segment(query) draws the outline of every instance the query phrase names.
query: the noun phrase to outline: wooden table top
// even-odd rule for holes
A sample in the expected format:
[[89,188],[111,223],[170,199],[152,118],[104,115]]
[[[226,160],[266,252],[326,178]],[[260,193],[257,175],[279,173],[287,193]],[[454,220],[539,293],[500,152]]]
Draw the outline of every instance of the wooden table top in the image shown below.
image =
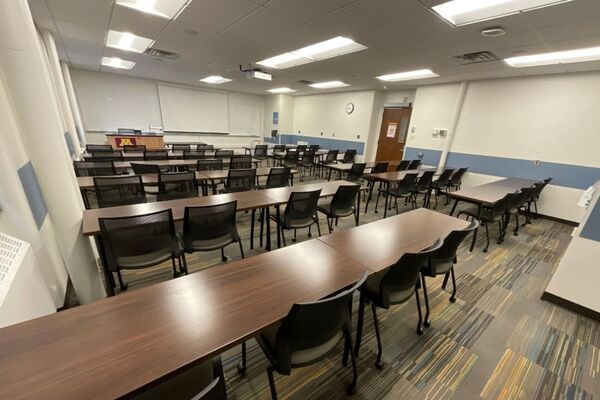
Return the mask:
[[514,192],[523,188],[527,188],[540,181],[522,178],[511,177],[472,187],[462,189],[454,192],[450,192],[450,196],[456,199],[488,205],[492,204],[503,198],[506,194]]
[[355,282],[367,268],[318,240],[314,239],[296,245],[210,268],[192,274],[5,328],[0,330],[0,398],[89,399],[116,399],[189,365],[208,359],[242,342],[287,315],[293,303],[318,300]]
[[405,252],[417,252],[427,247],[439,238],[443,238],[453,230],[463,229],[468,226],[469,222],[424,208],[420,208],[399,215],[376,221],[353,228],[334,232],[329,235],[319,237],[318,239],[344,254],[363,264],[368,265],[370,270],[377,272],[388,267],[397,261]]
[[[218,179],[226,179],[228,176],[229,170],[216,170],[212,171],[202,171],[202,173],[205,177],[205,179],[215,180]],[[255,168],[257,176],[261,177],[268,176],[271,169],[270,167],[262,167],[260,168]],[[296,169],[291,170],[291,174],[297,174],[298,172]]]
[[[122,150],[121,151],[123,158],[133,158],[140,159],[138,158],[144,159],[144,152],[136,152],[138,151],[130,152],[126,152]],[[168,158],[183,158],[183,151],[179,150],[174,151],[169,149],[168,154]],[[85,158],[90,158],[94,156],[90,153],[86,152],[81,155]],[[214,151],[207,151],[207,153],[214,153]],[[119,151],[118,149],[113,151]],[[154,148],[149,150],[155,150]]]
[[426,167],[412,170],[397,171],[393,171],[381,173],[371,174],[367,174],[365,175],[378,181],[391,182],[396,182],[400,181],[404,178],[406,174],[412,173],[416,173],[420,175],[424,172],[430,170],[438,170],[434,167]]
[[[306,184],[291,186],[280,188],[268,189],[264,191],[266,196],[267,196],[280,204],[287,202],[292,192],[296,192],[311,191],[321,189],[321,197],[333,196],[339,187],[345,185],[355,185],[357,184],[342,180],[338,180],[336,181],[324,182],[320,183]],[[367,190],[366,187],[361,190]]]
[[[150,160],[146,161],[142,160],[138,161],[132,161],[133,163],[140,164],[157,165],[160,167],[166,167],[189,166],[193,166],[197,165],[197,160],[191,160],[174,159],[170,160]],[[120,169],[124,169],[131,168],[131,162],[127,161],[115,161],[114,164],[115,168]],[[222,159],[224,165],[230,164],[230,158],[228,157]],[[252,159],[253,164],[258,164],[262,160]],[[215,159],[205,159],[208,160],[217,160]]]

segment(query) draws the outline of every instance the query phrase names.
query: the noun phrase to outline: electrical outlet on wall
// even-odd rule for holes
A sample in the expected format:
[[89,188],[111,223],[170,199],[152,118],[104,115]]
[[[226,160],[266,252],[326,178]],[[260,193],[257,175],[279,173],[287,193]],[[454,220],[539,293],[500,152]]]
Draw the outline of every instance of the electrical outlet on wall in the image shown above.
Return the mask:
[[533,163],[535,166],[539,166],[541,165],[541,161],[539,160],[534,160]]
[[332,136],[333,137],[335,137],[335,133],[333,131]]
[[323,132],[320,132],[320,135],[323,136]]
[[358,133],[356,136],[357,139],[360,139],[360,135]]

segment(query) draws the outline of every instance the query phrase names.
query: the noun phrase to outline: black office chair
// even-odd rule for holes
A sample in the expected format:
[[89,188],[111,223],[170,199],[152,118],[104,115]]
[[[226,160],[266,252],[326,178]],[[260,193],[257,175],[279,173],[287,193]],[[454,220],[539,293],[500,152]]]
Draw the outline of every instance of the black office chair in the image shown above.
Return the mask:
[[407,168],[407,170],[415,170],[419,168],[422,162],[423,161],[416,159],[418,160],[412,160],[409,164]]
[[414,189],[418,174],[414,173],[406,173],[403,179],[395,184],[388,186],[387,190],[380,190],[377,197],[376,204],[376,210],[377,208],[380,195],[383,194],[386,196],[390,196],[394,198],[396,213],[400,212],[399,211],[398,206],[398,199],[400,198],[405,200],[405,204],[410,201],[412,209],[417,209],[414,193]]
[[[274,188],[285,187],[290,185],[291,172],[291,168],[281,167],[274,167],[270,169],[269,174],[267,178],[266,184],[256,187],[259,189],[269,189]],[[260,246],[264,245],[263,244],[264,222],[264,209],[261,209],[259,216],[260,220]],[[251,236],[251,248],[253,248],[255,210],[252,211]]]
[[465,168],[460,168],[455,172],[454,173],[450,179],[448,184],[447,187],[449,191],[453,191],[460,190],[462,183],[462,179],[464,175],[467,171],[469,167]]
[[364,171],[366,167],[366,163],[353,163],[345,178],[345,180],[362,186],[363,180]]
[[318,163],[319,167],[318,176],[322,175],[323,166],[332,164],[337,163],[337,159],[339,154],[339,150],[329,150],[324,160]]
[[423,195],[423,207],[430,207],[431,185],[434,175],[436,171],[432,170],[428,170],[423,172],[417,181],[414,190],[414,198],[416,203],[419,195]]
[[299,154],[302,154],[307,150],[308,146],[306,145],[297,145],[296,150]]
[[320,150],[320,145],[316,145],[312,144],[314,145],[309,145],[308,150],[311,150],[316,153],[316,152]]
[[300,180],[302,181],[306,175],[306,171],[308,168],[310,174],[312,174],[315,163],[315,154],[314,150],[307,149],[303,154],[298,165],[300,168]]
[[121,151],[91,151],[91,157],[86,157],[86,161],[123,161],[123,156]]
[[280,163],[284,156],[286,152],[286,146],[284,145],[274,145],[272,156],[273,160],[273,165],[276,165],[278,160]]
[[94,178],[94,189],[98,203],[99,208],[110,207],[143,203],[147,202],[147,200],[141,176],[135,175],[133,176],[97,177]]
[[[151,164],[133,163],[133,161],[130,165],[135,175],[148,174],[153,174],[157,175],[162,172],[158,165]],[[156,184],[150,185],[148,184],[143,187],[146,193],[154,196],[158,195],[158,185]]]
[[235,155],[230,158],[229,170],[230,169],[247,169],[252,168],[252,156],[239,155]]
[[252,190],[256,188],[256,169],[230,169],[228,172],[228,176],[225,182],[225,187],[222,193],[228,193],[248,191]]
[[403,171],[407,170],[411,162],[410,160],[404,160],[400,161],[396,168],[396,171]]
[[215,153],[215,158],[230,158],[234,156],[234,150],[217,150]]
[[[197,159],[196,170],[199,171],[203,171],[224,170],[223,159]],[[211,185],[213,193],[217,193],[217,186],[223,181],[216,182],[213,180],[211,180]],[[208,193],[208,185],[207,181],[203,184],[204,190],[203,188],[203,192],[206,196]]]
[[86,144],[86,152],[90,153],[95,152],[110,151],[108,152],[114,151],[112,145],[108,144]]
[[356,226],[359,226],[359,212],[358,201],[360,185],[344,185],[339,187],[332,198],[322,200],[318,202],[317,207],[318,211],[322,212],[327,218],[329,233],[333,232],[333,224],[338,225],[338,219],[352,215],[354,216]]
[[354,163],[357,151],[353,149],[347,149],[344,154],[342,161],[342,163]]
[[[538,201],[540,197],[542,192],[545,188],[553,179],[554,178],[550,177],[545,179],[541,182],[535,185],[535,189],[528,204],[528,209],[531,210],[531,205],[535,206],[534,207],[536,217],[538,215],[538,211],[537,202]],[[531,218],[530,216],[529,222],[531,223]]]
[[167,150],[146,150],[144,153],[144,160],[148,161],[163,160],[167,160],[169,159],[168,152]]
[[215,150],[213,145],[210,145],[201,143],[196,145],[196,150],[201,151],[207,152],[211,152]]
[[342,364],[346,367],[349,355],[352,363],[353,379],[346,392],[351,395],[355,392],[358,377],[352,343],[351,330],[351,305],[353,293],[364,284],[367,276],[366,271],[354,286],[336,295],[318,301],[294,304],[286,317],[281,321],[260,334],[256,339],[262,349],[270,364],[267,368],[268,377],[272,399],[278,399],[273,373],[275,371],[283,375],[290,375],[293,368],[311,365],[323,359],[336,348],[340,342],[344,340],[344,350]]
[[254,158],[261,161],[268,160],[268,145],[256,145],[254,151]]
[[146,151],[146,146],[144,145],[124,145],[123,148],[123,150],[125,153],[130,152],[140,152],[142,153]]
[[317,225],[319,237],[321,234],[317,209],[317,204],[320,197],[321,189],[313,191],[297,192],[292,192],[286,205],[283,215],[281,214],[278,206],[276,215],[271,217],[277,225],[277,237],[278,247],[281,247],[281,240],[283,241],[283,245],[286,246],[286,241],[284,231],[294,229],[294,242],[296,239],[296,229],[309,228],[308,236],[311,237],[311,228],[313,224]]
[[[376,182],[376,180],[368,175],[362,177],[367,182],[368,192],[369,192],[368,197],[367,204],[365,207],[365,213],[367,212],[368,204],[372,197],[372,193]],[[371,169],[370,174],[374,174],[383,173],[387,172],[389,166],[389,162],[377,162],[375,166]],[[381,180],[378,188],[381,189]],[[366,197],[366,192],[365,195]],[[363,198],[364,200],[364,195]]]
[[183,150],[183,159],[186,160],[201,160],[206,158],[205,151],[203,150],[192,150],[186,149],[188,150]]
[[189,144],[172,144],[171,149],[174,151],[190,151],[191,149],[191,145]]
[[454,169],[445,169],[441,174],[437,180],[431,182],[431,186],[430,187],[434,194],[435,200],[435,204],[434,208],[437,208],[438,202],[438,196],[439,192],[445,193],[446,197],[446,205],[450,203],[449,194],[448,196],[449,191],[450,179],[454,172]]
[[288,149],[285,155],[281,161],[281,165],[284,167],[289,168],[296,168],[298,164],[299,156],[299,155],[298,151]]
[[[199,251],[204,252],[220,249],[222,261],[227,261],[224,251],[225,247],[233,243],[238,243],[242,258],[244,258],[243,246],[238,233],[236,222],[237,201],[212,206],[194,207],[186,207],[184,212],[183,235],[183,247],[186,253],[190,254]],[[185,255],[182,256],[186,266]]]
[[454,266],[457,262],[457,252],[458,248],[468,235],[476,230],[480,224],[475,218],[465,229],[452,231],[443,239],[443,245],[432,254],[430,258],[421,264],[421,278],[425,301],[426,313],[423,324],[424,327],[430,327],[430,308],[426,283],[426,277],[433,277],[444,275],[444,280],[442,286],[442,290],[446,289],[449,278],[452,280],[453,290],[450,298],[450,302],[455,303],[457,290]]
[[78,177],[101,176],[109,176],[117,174],[113,161],[75,161],[73,163],[76,176]]
[[406,303],[415,295],[418,314],[418,322],[416,331],[420,336],[423,332],[422,325],[423,320],[418,289],[419,289],[419,275],[421,266],[427,261],[432,254],[442,246],[442,240],[438,239],[432,245],[417,253],[404,253],[396,263],[385,269],[369,276],[361,289],[361,294],[359,303],[355,355],[359,355],[362,338],[362,331],[364,323],[364,308],[367,300],[371,303],[371,307],[378,349],[377,358],[375,364],[378,369],[383,369],[384,365],[382,358],[383,351],[379,325],[376,308],[388,309],[393,305]]
[[157,200],[161,201],[177,199],[198,197],[199,194],[198,189],[198,185],[194,171],[190,171],[188,172],[160,173],[158,181],[158,193]]
[[[126,290],[127,286],[123,281],[121,269],[140,269],[160,264],[170,259],[172,262],[173,276],[177,277],[181,271],[187,273],[186,263],[181,263],[182,250],[176,235],[171,208],[148,214],[115,218],[99,218],[98,220],[107,263],[108,271],[117,273],[121,290]],[[175,264],[175,259],[178,259],[179,273]]]
[[510,222],[510,218],[514,215],[515,222],[515,226],[513,230],[513,235],[518,237],[519,233],[519,214],[521,211],[525,212],[527,221],[527,207],[528,199],[531,199],[533,194],[535,190],[535,186],[522,188],[521,187],[519,196],[512,197],[507,205],[507,209],[505,219],[505,234]]
[[131,400],[155,400],[159,399],[180,400],[227,400],[226,388],[220,355],[212,359],[194,365],[163,380],[132,396],[126,396]]

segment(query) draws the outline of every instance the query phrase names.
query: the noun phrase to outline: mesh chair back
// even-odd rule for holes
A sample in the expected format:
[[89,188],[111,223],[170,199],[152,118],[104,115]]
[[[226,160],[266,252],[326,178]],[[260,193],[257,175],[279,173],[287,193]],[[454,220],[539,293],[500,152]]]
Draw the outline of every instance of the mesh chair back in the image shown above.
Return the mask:
[[407,168],[408,170],[412,170],[417,169],[419,168],[422,162],[420,161],[422,160],[411,160]]
[[103,176],[116,175],[116,170],[113,161],[74,161],[74,166],[75,172],[77,177],[92,176]]
[[230,162],[229,167],[231,169],[247,169],[252,168],[252,156],[239,155],[235,155],[230,158]]
[[273,151],[274,152],[285,152],[286,150],[286,146],[284,145],[275,145]]
[[375,166],[371,169],[371,172],[372,174],[377,173],[383,173],[387,172],[389,165],[389,163],[385,162],[377,162]]
[[194,241],[207,241],[219,238],[230,236],[233,241],[237,241],[239,237],[236,224],[236,219],[237,201],[212,206],[196,207],[186,207],[184,211],[183,236],[184,248],[187,252],[194,252]]
[[213,145],[203,144],[198,144],[196,147],[197,150],[200,151],[214,151],[214,147]]
[[215,157],[218,158],[229,158],[235,155],[233,150],[217,150],[215,153]]
[[534,195],[536,189],[536,185],[535,184],[532,186],[527,188],[523,188],[522,187],[521,192],[525,192],[524,193],[522,201],[522,204],[527,202],[531,201]]
[[205,151],[195,150],[183,150],[183,158],[187,160],[198,160],[206,158],[205,153]]
[[325,164],[332,163],[336,162],[339,154],[339,150],[329,150],[326,156],[325,163]]
[[410,160],[403,160],[397,165],[396,170],[397,171],[402,171],[407,170],[411,162]]
[[257,145],[255,146],[254,157],[259,158],[265,158],[267,157],[268,145]]
[[456,186],[461,185],[462,181],[462,178],[468,169],[469,168],[459,168],[452,176],[450,180],[450,184],[454,186]]
[[187,151],[191,150],[191,145],[189,144],[172,144],[172,150],[175,151]]
[[308,149],[313,151],[316,152],[320,149],[320,145],[309,145]]
[[418,191],[423,191],[429,189],[430,186],[436,171],[432,170],[428,171],[425,171],[416,182],[416,186]]
[[163,250],[170,252],[176,256],[179,254],[179,246],[175,231],[171,209],[143,215],[116,218],[99,218],[99,226],[105,247],[106,257],[110,271],[118,271],[117,258],[124,257],[141,256]]
[[282,160],[282,165],[289,168],[293,168],[297,166],[298,162],[299,153],[296,151],[292,151],[288,150]]
[[513,196],[510,197],[508,202],[507,205],[507,209],[510,210],[518,210],[525,201],[528,196],[530,196],[532,188],[526,187],[528,188],[521,188],[517,195]]
[[266,184],[266,188],[273,188],[284,187],[289,186],[291,172],[291,168],[281,167],[277,168],[271,168],[268,175]]
[[515,197],[520,196],[520,192],[516,192],[514,193],[509,193],[495,203],[491,205],[490,210],[490,214],[492,218],[494,218],[505,214],[510,203]]
[[284,222],[286,226],[290,227],[304,224],[314,220],[317,212],[317,204],[320,197],[321,189],[313,191],[297,192],[292,192],[288,200],[284,213]]
[[94,178],[94,186],[99,208],[144,203],[147,201],[143,185],[141,176],[135,175],[133,176],[99,177]]
[[299,153],[301,153],[305,152],[308,146],[306,145],[297,145],[296,151]]
[[346,180],[347,180],[351,182],[357,182],[361,180],[363,176],[365,168],[366,168],[366,163],[354,163],[351,167],[346,178]]
[[168,160],[168,151],[166,150],[146,150],[144,153],[144,160]]
[[546,186],[551,182],[553,178],[551,177],[544,179],[543,181],[537,184],[536,183],[535,190],[533,196],[533,198],[538,199],[541,194],[541,193]]
[[93,152],[112,151],[114,150],[111,144],[86,144],[86,152],[92,153]]
[[[413,253],[406,253],[400,257],[400,259],[386,271],[380,282],[379,295],[379,303],[384,309],[395,303],[392,300],[394,294],[400,292],[405,292],[409,290],[414,290],[416,284],[419,277],[421,267],[426,264],[430,257],[441,247],[443,242],[441,239],[437,239],[431,246],[419,252]],[[406,301],[403,297],[401,302]]]
[[123,148],[123,150],[125,153],[130,152],[142,152],[146,151],[146,146],[144,145],[124,145]]
[[355,158],[357,151],[353,149],[349,149],[345,151],[343,158],[343,163],[353,163],[355,160]]
[[414,173],[407,173],[402,180],[397,183],[397,187],[396,188],[397,192],[403,194],[410,193],[415,188],[416,182],[418,178],[418,174]]
[[440,187],[445,186],[449,183],[450,178],[454,172],[454,169],[445,169],[439,177],[437,181],[435,182],[436,186]]
[[206,159],[204,160],[201,159],[197,160],[197,171],[223,170],[223,160],[221,159]]
[[192,171],[188,172],[164,173],[159,174],[158,187],[158,193],[157,200],[160,201],[184,198],[198,197],[198,184],[195,176],[195,172]]
[[304,166],[311,166],[314,164],[315,156],[315,151],[310,149],[309,149],[305,151],[304,152],[302,156],[301,163]]
[[94,151],[92,152],[91,153],[92,157],[91,158],[92,161],[121,161],[123,160],[123,156],[121,151]]
[[355,291],[363,285],[367,276],[366,271],[354,286],[333,296],[315,302],[299,303],[294,304],[288,314],[284,319],[276,335],[275,346],[278,368],[283,374],[288,374],[291,369],[291,355],[296,351],[307,350],[321,346],[326,344],[337,336],[342,337],[341,333],[348,333],[351,324],[350,319],[352,297]]
[[330,208],[333,215],[337,215],[341,216],[348,215],[355,211],[356,201],[357,195],[360,189],[360,185],[345,185],[339,187],[333,197]]
[[136,175],[143,174],[158,174],[161,172],[159,166],[151,164],[131,163],[131,166],[133,170]]
[[[465,238],[479,226],[479,222],[476,220],[472,220],[468,227],[462,230],[456,230],[452,231],[444,238],[442,246],[431,256],[430,266],[434,267],[436,265],[443,263],[452,263],[455,259],[458,248]],[[434,271],[435,271],[435,268],[430,268]]]
[[231,192],[250,191],[256,187],[256,169],[229,169],[227,179],[225,185],[225,191],[231,193]]

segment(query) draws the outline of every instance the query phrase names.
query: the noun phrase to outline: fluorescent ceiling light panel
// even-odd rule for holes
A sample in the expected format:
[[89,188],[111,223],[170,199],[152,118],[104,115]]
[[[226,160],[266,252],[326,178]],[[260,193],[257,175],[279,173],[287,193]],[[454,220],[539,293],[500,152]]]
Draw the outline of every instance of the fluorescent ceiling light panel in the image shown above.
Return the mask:
[[435,12],[453,25],[459,26],[484,21],[545,7],[551,6],[571,1],[573,0],[452,0],[436,6],[432,7]]
[[217,84],[221,84],[226,83],[232,81],[232,79],[225,78],[221,76],[209,76],[207,77],[199,80],[206,83]]
[[142,53],[153,43],[152,39],[141,37],[128,32],[122,32],[111,30],[109,30],[105,46],[131,52]]
[[321,42],[293,51],[279,55],[257,62],[260,65],[271,68],[282,69],[300,65],[330,58],[366,49],[367,47],[355,42],[351,39],[339,36],[334,38]]
[[269,89],[268,92],[279,94],[285,93],[289,93],[296,92],[296,90],[290,88],[284,87],[280,88],[277,88]]
[[330,81],[326,82],[322,82],[308,85],[310,86],[317,89],[325,89],[334,88],[345,87],[350,86],[350,85],[340,81]]
[[390,82],[403,81],[436,77],[440,76],[429,69],[423,69],[419,70],[404,72],[378,76],[377,79]]
[[531,55],[513,57],[504,59],[504,62],[513,67],[526,67],[537,66],[572,63],[589,61],[600,60],[600,47],[595,47],[593,48],[589,48],[555,52],[546,53]]
[[103,57],[102,60],[102,65],[104,66],[121,69],[125,69],[129,70],[132,69],[135,64],[135,62],[119,59],[121,58],[113,57]]
[[165,18],[172,19],[178,16],[183,9],[192,1],[190,0],[117,0],[115,4],[137,10],[138,11]]

